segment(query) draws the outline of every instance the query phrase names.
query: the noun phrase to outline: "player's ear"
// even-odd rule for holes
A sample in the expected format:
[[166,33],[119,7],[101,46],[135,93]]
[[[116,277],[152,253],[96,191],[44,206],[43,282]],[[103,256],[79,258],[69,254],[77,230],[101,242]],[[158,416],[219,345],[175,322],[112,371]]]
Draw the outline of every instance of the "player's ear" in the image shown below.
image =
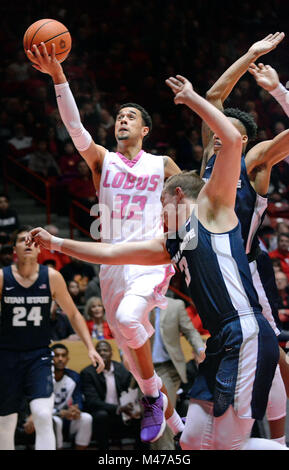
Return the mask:
[[242,145],[246,144],[247,146],[248,141],[248,137],[245,133],[243,136],[242,134]]
[[182,200],[183,199],[185,195],[181,187],[177,186],[175,189],[176,197],[177,195],[177,200],[178,202]]
[[143,138],[149,134],[149,128],[148,126],[144,126],[142,132]]

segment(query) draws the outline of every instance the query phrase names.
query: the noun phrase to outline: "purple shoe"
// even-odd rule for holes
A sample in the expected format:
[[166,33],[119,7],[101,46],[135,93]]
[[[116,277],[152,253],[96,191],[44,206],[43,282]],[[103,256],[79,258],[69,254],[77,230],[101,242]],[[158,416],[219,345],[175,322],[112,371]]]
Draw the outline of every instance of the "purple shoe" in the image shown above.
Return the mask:
[[160,393],[159,397],[155,399],[144,397],[142,400],[142,404],[144,408],[144,413],[141,424],[141,432],[140,437],[143,442],[153,442],[160,438],[164,431],[166,426],[165,412],[167,407],[168,401],[166,395],[161,392]]

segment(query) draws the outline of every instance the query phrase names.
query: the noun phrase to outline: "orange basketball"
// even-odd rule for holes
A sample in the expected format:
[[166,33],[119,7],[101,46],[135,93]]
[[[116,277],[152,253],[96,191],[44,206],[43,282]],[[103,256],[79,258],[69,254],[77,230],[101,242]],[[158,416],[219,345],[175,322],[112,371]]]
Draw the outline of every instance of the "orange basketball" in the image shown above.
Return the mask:
[[[48,54],[51,55],[51,44],[54,43],[55,45],[55,49],[56,57],[59,62],[63,62],[68,55],[71,49],[71,36],[67,28],[60,22],[53,19],[42,19],[33,23],[26,31],[24,35],[23,42],[25,52],[30,49],[33,53],[32,47],[34,44],[39,46],[41,42],[44,42],[46,46]],[[41,47],[40,50],[41,53]]]

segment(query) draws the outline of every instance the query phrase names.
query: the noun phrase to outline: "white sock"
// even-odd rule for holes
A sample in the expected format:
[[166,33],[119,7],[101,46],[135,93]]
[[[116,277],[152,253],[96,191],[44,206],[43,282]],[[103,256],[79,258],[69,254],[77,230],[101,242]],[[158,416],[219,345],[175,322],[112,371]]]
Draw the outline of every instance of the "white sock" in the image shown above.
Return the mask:
[[48,398],[41,398],[30,401],[30,406],[34,423],[35,429],[36,440],[35,441],[35,450],[56,450],[56,441],[54,432],[53,427],[53,418],[52,418],[54,399],[54,395],[50,395],[52,396]]
[[272,439],[270,439],[274,442],[280,443],[281,445],[286,446],[286,439],[285,435],[283,436],[278,438]]
[[160,395],[159,394],[158,382],[156,374],[154,374],[151,378],[147,379],[142,379],[142,391],[146,397],[147,396],[148,396],[156,398]]
[[174,411],[171,417],[166,420],[167,424],[175,435],[184,430],[184,424],[176,410],[174,408]]
[[249,438],[245,444],[243,445],[242,450],[289,450],[286,446],[282,445],[277,442],[274,442],[274,440],[258,438]]
[[15,450],[14,437],[17,421],[18,416],[16,412],[12,414],[4,416],[0,416],[0,450]]

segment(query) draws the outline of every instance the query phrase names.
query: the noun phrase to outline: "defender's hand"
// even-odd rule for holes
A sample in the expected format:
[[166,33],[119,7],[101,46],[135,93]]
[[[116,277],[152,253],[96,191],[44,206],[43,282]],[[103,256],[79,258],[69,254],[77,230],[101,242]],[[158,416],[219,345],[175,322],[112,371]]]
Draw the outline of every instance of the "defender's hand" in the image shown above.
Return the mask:
[[249,52],[253,53],[256,57],[256,59],[261,56],[267,53],[276,48],[279,43],[283,40],[285,36],[284,32],[277,32],[274,34],[270,34],[263,39],[253,44],[250,48],[248,52]]
[[174,100],[175,104],[185,104],[188,97],[193,91],[193,87],[191,83],[191,82],[184,77],[180,75],[175,76],[177,77],[170,77],[170,78],[166,80],[166,84],[171,88],[175,95],[175,96]]
[[279,83],[279,77],[275,69],[273,68],[269,65],[265,65],[261,63],[257,65],[253,63],[251,63],[248,70],[254,77],[258,85],[264,89],[270,92],[271,91],[277,87]]

